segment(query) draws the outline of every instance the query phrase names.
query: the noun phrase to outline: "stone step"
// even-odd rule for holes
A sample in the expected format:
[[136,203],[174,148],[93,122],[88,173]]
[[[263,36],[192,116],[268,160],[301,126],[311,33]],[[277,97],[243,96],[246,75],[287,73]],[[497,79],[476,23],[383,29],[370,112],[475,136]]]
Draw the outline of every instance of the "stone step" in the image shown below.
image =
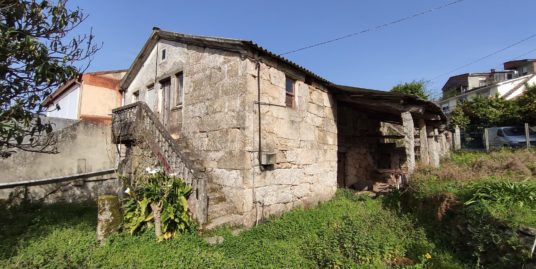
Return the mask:
[[232,226],[238,226],[242,225],[241,221],[242,217],[241,215],[235,214],[230,214],[232,215],[227,215],[217,218],[208,221],[207,226],[206,224],[205,229],[209,230],[223,225]]
[[220,185],[209,183],[208,186],[208,192],[211,193],[220,193],[222,188]]
[[208,200],[209,206],[214,205],[216,205],[226,201],[226,197],[222,194],[217,192],[209,192],[208,196]]
[[227,215],[236,211],[236,209],[231,203],[223,202],[218,204],[212,205],[209,204],[208,209],[208,215],[209,221],[214,220],[223,216]]

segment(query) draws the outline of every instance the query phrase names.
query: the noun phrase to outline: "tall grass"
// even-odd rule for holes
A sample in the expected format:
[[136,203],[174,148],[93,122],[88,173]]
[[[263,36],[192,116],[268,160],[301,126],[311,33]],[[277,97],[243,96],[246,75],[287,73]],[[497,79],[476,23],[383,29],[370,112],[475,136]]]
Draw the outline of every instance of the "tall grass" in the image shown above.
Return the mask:
[[[3,254],[0,258],[0,268],[233,268],[420,268],[425,264],[438,268],[465,268],[453,256],[429,240],[423,228],[419,227],[411,218],[399,215],[394,211],[384,208],[380,199],[374,200],[356,195],[348,190],[340,190],[334,199],[309,210],[298,209],[234,236],[229,228],[222,228],[211,233],[226,238],[221,245],[208,245],[201,234],[187,234],[173,240],[157,243],[150,230],[136,237],[124,233],[113,236],[101,247],[96,242],[95,227],[96,209],[85,204],[42,206],[23,209],[2,211],[11,217],[1,220],[1,246]],[[5,226],[10,221],[17,224]]]

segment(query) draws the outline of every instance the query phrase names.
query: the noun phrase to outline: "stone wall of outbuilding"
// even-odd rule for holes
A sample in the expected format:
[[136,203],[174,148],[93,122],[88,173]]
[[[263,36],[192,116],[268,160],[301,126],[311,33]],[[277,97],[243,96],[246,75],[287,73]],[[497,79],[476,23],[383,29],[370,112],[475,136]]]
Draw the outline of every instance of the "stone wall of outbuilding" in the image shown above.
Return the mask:
[[374,180],[374,173],[381,156],[379,150],[380,122],[372,118],[366,114],[350,106],[341,103],[338,108],[339,144],[339,157],[345,160],[340,160],[345,164],[341,166],[340,176],[344,179],[339,179],[339,184],[345,187],[349,187],[355,184],[362,185],[367,185],[369,181]]

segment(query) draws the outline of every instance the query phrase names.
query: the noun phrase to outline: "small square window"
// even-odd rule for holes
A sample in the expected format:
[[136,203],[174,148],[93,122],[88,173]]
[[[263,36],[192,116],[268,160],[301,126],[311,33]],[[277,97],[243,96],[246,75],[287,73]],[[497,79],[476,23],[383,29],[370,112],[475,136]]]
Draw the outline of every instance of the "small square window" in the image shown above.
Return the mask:
[[133,103],[139,101],[140,92],[141,91],[138,90],[134,91],[132,97],[132,101]]
[[285,103],[287,107],[294,107],[295,99],[295,80],[286,76],[285,94],[286,96]]
[[161,54],[161,59],[163,62],[166,58],[166,49],[162,49]]

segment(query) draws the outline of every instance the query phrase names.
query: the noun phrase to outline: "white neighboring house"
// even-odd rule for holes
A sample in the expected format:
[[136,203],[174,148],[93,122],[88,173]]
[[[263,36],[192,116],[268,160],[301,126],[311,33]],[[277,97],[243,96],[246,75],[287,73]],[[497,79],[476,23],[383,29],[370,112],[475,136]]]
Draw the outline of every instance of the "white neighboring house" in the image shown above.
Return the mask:
[[[78,107],[80,96],[80,85],[73,81],[68,90],[63,93],[52,103],[48,105],[48,110],[46,114],[47,117],[61,118],[78,120],[78,114],[79,110]],[[58,105],[59,109],[55,107]]]
[[444,113],[448,114],[452,112],[455,108],[457,104],[460,100],[469,100],[477,96],[487,97],[491,97],[497,95],[506,99],[506,100],[510,100],[515,98],[523,94],[526,89],[525,84],[536,84],[536,75],[534,74],[524,76],[500,82],[489,86],[479,87],[456,96],[452,97],[439,101],[439,104]]
[[[438,103],[444,113],[448,114],[453,112],[458,102],[471,99],[478,96],[485,97],[492,97],[497,95],[507,100],[515,99],[516,98],[524,93],[526,89],[526,85],[536,84],[536,75],[534,66],[536,65],[536,59],[525,59],[527,60],[512,61],[504,63],[504,69],[510,71],[499,71],[502,73],[508,73],[508,76],[501,79],[488,79],[489,83],[481,84],[482,86],[457,89],[450,87],[454,79],[459,79],[462,75],[452,76],[447,82],[443,88],[443,94],[446,95],[447,91],[457,90],[458,94],[454,96],[438,101]],[[493,71],[487,74],[492,78],[496,77],[498,72]]]
[[50,118],[59,118],[111,124],[111,110],[122,105],[122,95],[119,89],[119,83],[127,70],[114,70],[112,71],[104,71],[81,74],[77,78],[70,80],[47,97],[43,103],[48,109],[46,116]]

